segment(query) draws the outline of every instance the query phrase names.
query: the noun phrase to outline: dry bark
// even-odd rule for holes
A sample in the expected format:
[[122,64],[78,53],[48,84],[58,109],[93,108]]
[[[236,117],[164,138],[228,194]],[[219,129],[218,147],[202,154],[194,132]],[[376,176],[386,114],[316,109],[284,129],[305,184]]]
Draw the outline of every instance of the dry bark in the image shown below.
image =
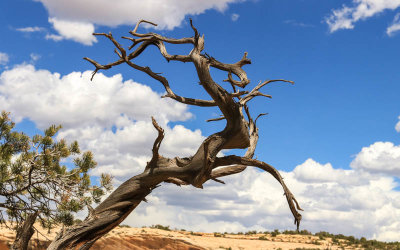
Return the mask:
[[13,244],[10,249],[15,250],[24,250],[28,249],[28,245],[31,238],[35,231],[33,227],[33,225],[35,222],[39,212],[35,212],[27,215],[25,220],[20,227],[17,228],[17,231],[16,238],[13,243]]
[[[164,87],[167,94],[163,97],[168,97],[185,104],[205,107],[217,106],[222,113],[221,118],[209,120],[226,120],[226,125],[224,129],[207,137],[193,156],[186,158],[167,158],[159,154],[159,149],[164,136],[164,131],[153,118],[153,125],[158,132],[158,136],[154,142],[152,159],[148,162],[144,172],[131,178],[118,187],[108,198],[93,210],[83,222],[63,230],[50,245],[48,249],[89,249],[94,242],[122,222],[145,198],[152,190],[156,188],[163,182],[173,183],[177,185],[192,185],[198,188],[202,188],[204,183],[210,179],[222,183],[218,178],[229,175],[240,173],[248,166],[256,167],[268,172],[275,177],[282,186],[290,209],[294,217],[295,223],[298,228],[301,218],[299,212],[300,208],[294,196],[286,186],[280,174],[275,168],[264,162],[252,159],[258,140],[258,129],[256,125],[256,121],[251,118],[247,103],[256,96],[271,97],[260,92],[261,88],[270,82],[286,80],[271,80],[260,83],[252,91],[240,91],[236,88],[244,88],[251,82],[242,67],[251,62],[246,53],[238,62],[231,64],[222,63],[207,54],[202,52],[204,48],[204,39],[189,20],[194,33],[193,37],[177,39],[169,38],[153,33],[142,34],[137,32],[139,24],[143,22],[156,25],[142,19],[130,33],[134,37],[122,37],[133,42],[129,49],[134,51],[128,53],[114,38],[111,33],[94,33],[94,35],[107,37],[116,47],[115,51],[119,59],[112,63],[103,65],[89,58],[84,58],[95,66],[93,76],[100,70],[105,70],[120,64],[126,63],[132,68],[143,72],[161,83]],[[182,97],[173,92],[167,79],[160,74],[154,72],[148,67],[139,66],[133,62],[149,45],[157,46],[162,56],[168,61],[190,62],[195,66],[200,85],[204,88],[212,100],[205,100]],[[210,66],[227,72],[228,77],[226,81],[233,87],[233,93],[229,92],[214,81],[210,73]],[[193,48],[188,55],[169,55],[164,44],[192,44]],[[222,149],[247,148],[246,154],[242,157],[233,155],[221,157],[216,156]],[[232,75],[236,75],[239,80],[234,80]]]

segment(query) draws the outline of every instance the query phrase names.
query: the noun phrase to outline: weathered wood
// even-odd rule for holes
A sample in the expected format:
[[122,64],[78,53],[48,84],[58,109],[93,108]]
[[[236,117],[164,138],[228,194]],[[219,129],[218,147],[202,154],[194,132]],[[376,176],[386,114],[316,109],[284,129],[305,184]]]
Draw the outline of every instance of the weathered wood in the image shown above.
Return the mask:
[[[178,185],[192,185],[201,189],[206,181],[211,180],[224,183],[217,178],[242,172],[248,166],[253,166],[265,170],[274,176],[282,186],[297,226],[300,224],[301,216],[297,211],[301,209],[277,170],[266,163],[252,159],[258,140],[258,129],[249,112],[247,102],[257,96],[267,96],[260,92],[260,88],[273,81],[286,81],[284,80],[272,80],[260,84],[251,91],[236,91],[236,87],[243,88],[247,86],[250,81],[242,67],[251,62],[246,53],[239,62],[232,64],[225,64],[202,52],[204,48],[204,39],[190,21],[194,33],[194,37],[178,39],[167,38],[155,33],[141,34],[137,32],[138,27],[141,22],[153,23],[141,20],[130,33],[136,38],[123,37],[134,42],[129,49],[137,47],[133,52],[129,53],[109,34],[100,33],[95,35],[106,36],[115,46],[119,59],[110,64],[102,65],[91,59],[84,58],[95,66],[93,76],[100,70],[105,70],[120,64],[125,63],[134,69],[145,73],[162,84],[167,92],[165,96],[189,105],[204,106],[218,106],[227,125],[224,129],[207,137],[202,143],[195,154],[188,158],[165,158],[158,153],[164,134],[162,129],[153,118],[153,125],[158,132],[158,136],[153,147],[153,157],[148,163],[143,173],[133,177],[122,184],[105,200],[97,207],[91,213],[83,222],[63,230],[51,244],[48,249],[88,249],[95,241],[115,227],[131,213],[150,192],[156,188],[163,182],[169,182]],[[212,99],[211,101],[178,96],[173,92],[167,79],[159,74],[155,73],[148,67],[140,66],[134,63],[133,59],[140,55],[149,45],[154,45],[159,49],[162,56],[168,61],[190,62],[195,66],[199,82]],[[213,80],[210,71],[210,66],[228,72],[228,81],[234,89],[234,93],[230,93]],[[193,50],[187,55],[169,55],[163,43],[178,44],[193,44]],[[222,149],[247,148],[244,157],[234,156],[216,157]],[[233,80],[232,73],[238,77],[239,81]]]
[[28,214],[25,221],[24,222],[17,230],[16,238],[12,245],[10,249],[15,250],[26,250],[28,249],[28,245],[31,238],[35,231],[33,228],[33,224],[34,224],[38,215],[38,211],[34,213]]

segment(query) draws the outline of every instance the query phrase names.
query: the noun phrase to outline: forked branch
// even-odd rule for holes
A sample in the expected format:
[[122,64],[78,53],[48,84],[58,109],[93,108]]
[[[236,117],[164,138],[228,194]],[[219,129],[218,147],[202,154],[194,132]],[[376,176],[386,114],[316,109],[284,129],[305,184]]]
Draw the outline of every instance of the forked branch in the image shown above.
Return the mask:
[[240,100],[240,104],[244,105],[245,104],[252,99],[257,96],[261,96],[265,97],[272,98],[272,96],[261,93],[259,90],[266,85],[273,82],[287,82],[293,84],[295,83],[292,81],[281,79],[275,79],[273,80],[268,80],[261,83],[261,82],[255,87],[245,96]]
[[[67,248],[82,249],[88,249],[96,240],[116,226],[134,210],[146,197],[153,190],[164,182],[173,183],[177,185],[191,185],[201,189],[206,181],[211,180],[221,183],[225,183],[218,178],[242,172],[248,166],[257,167],[271,174],[281,184],[289,206],[298,229],[301,220],[300,207],[295,198],[286,185],[278,171],[267,163],[253,159],[258,139],[257,119],[264,114],[259,115],[253,121],[247,103],[256,96],[270,97],[260,92],[261,88],[271,82],[277,81],[292,82],[284,80],[270,80],[259,84],[250,91],[236,89],[245,88],[250,82],[242,66],[252,63],[247,57],[247,53],[237,62],[232,64],[222,63],[204,52],[204,38],[189,20],[194,33],[192,37],[176,39],[165,37],[155,33],[138,33],[140,23],[155,24],[141,19],[136,25],[133,30],[129,32],[133,37],[123,37],[134,43],[126,50],[113,38],[112,34],[100,33],[95,34],[108,38],[114,45],[118,59],[111,63],[103,65],[89,58],[84,58],[95,66],[94,74],[100,70],[106,70],[120,64],[125,63],[135,70],[141,71],[159,82],[164,86],[166,93],[163,97],[168,97],[185,104],[206,107],[217,106],[222,113],[221,117],[207,121],[225,120],[226,124],[223,130],[210,135],[200,144],[195,154],[185,158],[169,158],[162,156],[159,152],[164,135],[163,129],[152,119],[153,126],[158,131],[158,135],[153,145],[152,156],[143,173],[131,178],[118,187],[109,197],[93,210],[92,215],[80,224],[71,227],[60,233],[56,240],[50,245],[49,249],[63,249]],[[139,66],[134,61],[150,44],[157,47],[162,57],[168,61],[190,62],[195,67],[197,74],[197,80],[212,100],[205,100],[181,97],[172,90],[167,78],[147,67]],[[227,80],[233,88],[233,94],[214,81],[210,71],[210,66],[227,72],[228,76]],[[193,48],[188,55],[170,55],[167,51],[165,44],[192,44]],[[248,148],[243,157],[233,155],[221,157],[217,157],[221,150],[234,148]],[[240,80],[234,80],[233,75],[237,76]]]

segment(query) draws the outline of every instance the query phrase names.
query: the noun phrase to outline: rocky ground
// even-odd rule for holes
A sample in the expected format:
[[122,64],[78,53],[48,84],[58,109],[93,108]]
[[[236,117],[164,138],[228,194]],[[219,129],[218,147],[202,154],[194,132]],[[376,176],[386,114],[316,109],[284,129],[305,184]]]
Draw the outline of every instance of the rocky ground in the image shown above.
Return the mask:
[[[332,238],[320,237],[312,235],[272,234],[235,234],[203,233],[193,232],[155,228],[132,228],[125,226],[116,228],[95,243],[92,249],[96,250],[101,249],[111,249],[125,250],[136,249],[140,250],[153,249],[195,250],[200,249],[236,250],[255,249],[364,249],[358,245],[350,244],[344,240],[333,240]],[[36,225],[40,233],[35,233],[30,244],[30,249],[45,249],[58,232],[58,229],[54,229],[50,232]],[[12,230],[2,226],[0,229],[0,250],[7,249],[15,236]]]

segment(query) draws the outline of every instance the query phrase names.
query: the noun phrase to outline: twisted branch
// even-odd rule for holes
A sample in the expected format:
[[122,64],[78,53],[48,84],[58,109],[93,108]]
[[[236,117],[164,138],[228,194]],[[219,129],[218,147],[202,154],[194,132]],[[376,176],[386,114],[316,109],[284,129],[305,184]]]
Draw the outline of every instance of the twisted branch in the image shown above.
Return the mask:
[[[298,212],[301,208],[276,169],[267,163],[253,159],[258,139],[257,119],[265,114],[259,114],[254,121],[251,117],[247,103],[256,96],[271,97],[258,91],[270,82],[278,81],[291,82],[284,80],[270,80],[259,84],[251,91],[238,91],[236,87],[243,88],[251,83],[242,67],[252,62],[247,57],[247,52],[237,63],[229,64],[220,62],[206,53],[201,53],[204,49],[204,38],[189,20],[194,33],[193,37],[177,39],[169,38],[153,33],[138,33],[138,28],[141,23],[156,24],[141,19],[136,25],[133,30],[129,32],[135,38],[127,37],[122,37],[133,42],[128,50],[135,49],[130,54],[113,38],[112,34],[96,33],[95,35],[105,36],[114,44],[118,60],[109,64],[103,65],[89,58],[83,58],[95,66],[94,74],[101,69],[105,70],[120,64],[125,63],[134,69],[145,73],[162,84],[167,92],[163,97],[168,97],[185,104],[206,107],[217,106],[222,113],[221,117],[207,120],[208,121],[226,120],[226,125],[223,130],[210,135],[199,146],[195,154],[186,158],[167,158],[159,154],[159,149],[165,133],[153,118],[153,125],[158,132],[152,150],[153,156],[142,173],[129,179],[120,186],[92,212],[93,216],[59,234],[56,240],[50,245],[49,249],[63,249],[67,248],[82,249],[88,249],[96,240],[116,226],[138,206],[152,190],[158,187],[163,182],[172,183],[178,185],[191,185],[198,188],[202,188],[204,183],[210,180],[222,183],[218,178],[242,172],[248,166],[256,167],[268,172],[282,185],[289,207],[294,217],[298,229],[302,215]],[[171,90],[168,80],[160,74],[153,72],[150,68],[137,65],[134,61],[149,45],[155,45],[159,50],[161,55],[168,61],[191,62],[196,70],[199,83],[212,99],[211,101],[182,97],[177,95]],[[228,80],[233,89],[233,94],[229,92],[214,81],[210,71],[210,67],[216,68],[228,72]],[[173,44],[192,44],[193,48],[188,55],[169,55],[164,43]],[[222,157],[216,157],[222,149],[248,148],[243,157],[233,155]],[[233,75],[237,76],[240,80],[234,80]]]

